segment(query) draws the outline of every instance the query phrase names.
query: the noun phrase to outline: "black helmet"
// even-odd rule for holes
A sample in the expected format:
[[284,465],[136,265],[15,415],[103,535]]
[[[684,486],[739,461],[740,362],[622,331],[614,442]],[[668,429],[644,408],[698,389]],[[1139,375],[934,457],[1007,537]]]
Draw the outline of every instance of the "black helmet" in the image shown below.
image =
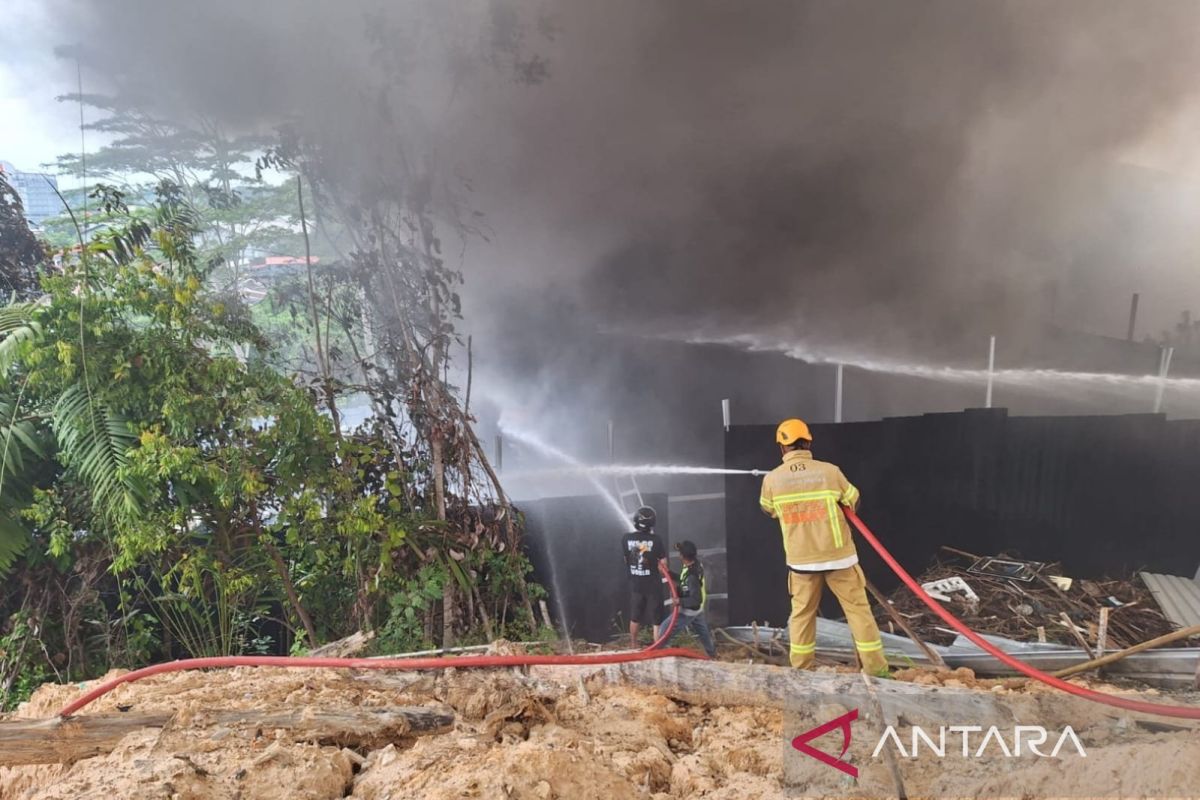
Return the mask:
[[633,523],[635,530],[643,532],[648,531],[655,527],[656,523],[656,514],[653,508],[647,506],[643,506],[636,511],[633,517]]

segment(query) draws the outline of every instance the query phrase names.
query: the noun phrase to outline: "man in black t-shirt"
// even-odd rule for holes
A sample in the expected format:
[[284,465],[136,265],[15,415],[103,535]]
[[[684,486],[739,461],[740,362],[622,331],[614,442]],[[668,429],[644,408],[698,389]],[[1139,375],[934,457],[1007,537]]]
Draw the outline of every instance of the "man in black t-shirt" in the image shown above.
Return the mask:
[[656,523],[656,514],[652,508],[643,506],[634,514],[633,521],[635,531],[623,536],[623,547],[625,562],[628,568],[631,592],[630,631],[632,647],[637,648],[637,636],[641,624],[656,626],[663,616],[662,587],[659,563],[666,555],[661,539],[653,530]]

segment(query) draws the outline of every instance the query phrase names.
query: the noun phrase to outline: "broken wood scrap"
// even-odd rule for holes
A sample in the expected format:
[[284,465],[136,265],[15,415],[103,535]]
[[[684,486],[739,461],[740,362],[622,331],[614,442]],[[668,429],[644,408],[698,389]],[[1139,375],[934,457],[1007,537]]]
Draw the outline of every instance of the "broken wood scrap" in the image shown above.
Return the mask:
[[1094,658],[1095,655],[1088,643],[1067,613],[1065,611],[1060,614],[1061,623],[1068,629],[1084,652],[1088,655],[1089,659]]
[[375,631],[357,631],[354,633],[341,639],[316,647],[309,652],[309,656],[314,657],[341,658],[354,655],[362,651],[375,637]]
[[[186,723],[188,727],[238,728],[258,730],[283,730],[291,741],[308,741],[357,749],[376,749],[403,739],[448,732],[454,726],[454,715],[444,710],[419,707],[384,707],[330,710],[294,709],[267,712],[252,709],[207,711],[189,715]],[[60,763],[67,764],[111,751],[123,737],[134,731],[146,728],[163,728],[177,716],[173,711],[103,714],[35,720],[15,720],[0,722],[0,766]]]
[[731,636],[723,629],[716,629],[716,632],[721,635],[724,639],[745,651],[752,657],[761,659],[768,663],[779,666],[788,666],[788,660],[772,654],[765,653],[755,647],[741,641]]
[[1175,631],[1171,633],[1137,644],[1114,653],[1091,659],[1086,662],[1062,669],[1052,673],[1056,677],[1066,677],[1101,667],[1118,661],[1130,655],[1194,636],[1200,636],[1200,624]]
[[974,561],[977,561],[984,557],[959,549],[945,545],[941,545],[940,549],[956,555],[970,559]]
[[925,642],[893,607],[890,601],[870,582],[864,579],[865,585],[872,596],[888,615],[921,650],[935,667],[940,670],[948,669],[942,656]]
[[[955,598],[942,604],[969,627],[980,633],[1023,641],[1042,641],[1078,646],[1075,634],[1060,624],[1063,612],[1074,620],[1096,620],[1102,607],[1109,609],[1105,647],[1121,649],[1172,631],[1174,627],[1158,609],[1148,589],[1137,579],[1080,581],[1067,592],[1047,581],[1037,580],[1030,583],[1019,583],[1000,577],[970,574],[964,566],[938,562],[917,579],[920,583],[927,583],[953,577],[963,578],[980,598],[973,606]],[[947,645],[955,640],[955,633],[947,631],[939,617],[906,588],[900,587],[890,595],[891,608],[904,618],[918,636],[930,644]],[[1086,634],[1089,649],[1100,635],[1098,626]],[[875,614],[882,625],[893,619],[885,608]],[[1049,573],[1062,572],[1060,563],[1044,565],[1043,571]]]
[[1107,635],[1110,612],[1109,607],[1101,607],[1100,612],[1096,642],[1096,655],[1100,656],[1104,655],[1107,645]]

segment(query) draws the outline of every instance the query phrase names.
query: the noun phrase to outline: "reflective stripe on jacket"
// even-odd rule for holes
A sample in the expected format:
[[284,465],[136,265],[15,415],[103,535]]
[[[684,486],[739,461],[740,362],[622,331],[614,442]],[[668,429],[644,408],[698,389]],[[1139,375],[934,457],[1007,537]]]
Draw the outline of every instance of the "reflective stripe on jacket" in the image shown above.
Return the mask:
[[681,609],[692,611],[702,611],[706,605],[707,595],[706,582],[703,568],[697,560],[690,566],[684,565],[678,579]]
[[796,565],[832,561],[856,554],[855,547],[839,505],[856,506],[860,494],[836,465],[814,459],[810,451],[794,450],[784,455],[783,463],[764,477],[760,499],[760,504],[764,512],[780,521],[787,564]]

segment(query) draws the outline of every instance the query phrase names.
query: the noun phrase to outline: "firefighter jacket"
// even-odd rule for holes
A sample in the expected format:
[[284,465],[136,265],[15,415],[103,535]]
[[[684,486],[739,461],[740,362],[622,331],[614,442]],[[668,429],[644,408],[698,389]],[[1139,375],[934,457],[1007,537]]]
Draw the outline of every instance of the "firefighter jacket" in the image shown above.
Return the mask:
[[762,509],[780,522],[788,565],[817,569],[855,563],[857,554],[849,529],[839,505],[857,506],[859,492],[846,478],[836,465],[814,459],[810,451],[794,450],[784,454],[783,463],[764,477],[760,499]]

